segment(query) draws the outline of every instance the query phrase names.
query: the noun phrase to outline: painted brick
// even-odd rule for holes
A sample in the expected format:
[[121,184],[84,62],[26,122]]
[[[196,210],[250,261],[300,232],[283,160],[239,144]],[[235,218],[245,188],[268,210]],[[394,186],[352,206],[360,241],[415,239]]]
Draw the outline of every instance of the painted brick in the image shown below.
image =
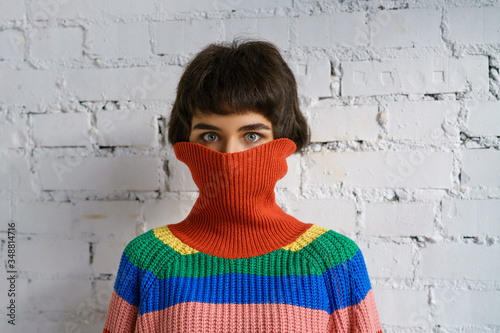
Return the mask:
[[342,63],[343,75],[341,79],[341,95],[346,96],[357,96],[380,95],[400,93],[445,93],[465,91],[471,85],[473,90],[480,91],[487,91],[489,86],[488,77],[488,58],[483,56],[471,56],[458,59],[450,58],[418,59],[403,59],[391,61],[355,61]]
[[302,200],[298,200],[292,203],[292,208],[288,213],[304,223],[313,223],[338,232],[342,234],[354,234],[356,227],[356,208],[354,202],[345,200],[323,199],[304,199]]
[[107,191],[122,190],[153,191],[158,189],[159,185],[159,160],[155,158],[145,157],[82,157],[75,154],[66,156],[66,158],[43,158],[40,162],[39,169],[41,185],[44,190],[96,190]]
[[28,159],[24,158],[13,157],[3,156],[0,152],[0,191],[31,191],[33,187],[32,186],[32,175],[30,165]]
[[488,200],[443,200],[443,209],[442,222],[447,234],[458,236],[500,236],[500,223],[497,222],[500,215],[500,199],[490,199]]
[[93,57],[122,58],[128,58],[139,57],[146,58],[151,55],[150,38],[148,24],[141,22],[128,22],[106,25],[94,25],[90,26],[88,33],[87,41],[89,52]]
[[469,135],[474,136],[500,136],[500,101],[471,101],[466,105],[469,112],[468,121]]
[[4,117],[0,117],[0,148],[12,148],[23,147],[26,143],[28,138],[27,127],[27,123],[26,118],[22,117],[16,118],[12,120],[8,120]]
[[461,183],[466,186],[486,186],[491,187],[500,186],[500,174],[498,170],[500,163],[500,153],[498,150],[490,149],[477,149],[475,150],[466,150],[462,151],[462,168]]
[[[85,301],[88,296],[91,292],[91,280],[70,280],[66,279],[54,280],[48,280],[36,279],[32,281],[34,294],[33,295],[35,307],[40,311],[61,311],[61,309],[72,310],[74,311],[81,303]],[[62,290],[70,291],[72,292],[59,292]]]
[[378,243],[371,243],[368,248],[360,242],[359,246],[363,254],[370,278],[412,278],[413,274],[412,253],[412,249],[411,244]]
[[67,236],[71,235],[72,231],[72,224],[73,220],[72,215],[72,204],[63,202],[58,203],[50,202],[39,202],[25,201],[17,203],[17,218],[15,219],[17,222],[17,228],[19,233],[38,234],[59,234]]
[[139,216],[139,201],[78,201],[76,204],[76,218],[78,221],[75,232],[99,236],[108,236],[112,235],[123,241],[131,241],[136,235],[136,227]]
[[300,154],[292,154],[286,159],[288,168],[287,173],[284,177],[277,182],[275,188],[277,189],[281,189],[285,188],[290,189],[294,188],[297,189],[300,187],[301,168],[300,163]]
[[500,43],[500,22],[497,17],[500,17],[500,7],[456,7],[448,9],[449,25],[449,36],[452,41],[463,43]]
[[437,308],[435,319],[436,324],[445,326],[451,326],[455,327],[465,325],[500,325],[500,318],[492,309],[498,309],[500,306],[500,291],[496,290],[445,290],[439,289],[435,291],[435,301]]
[[460,279],[490,281],[497,281],[500,277],[500,266],[493,264],[492,259],[500,257],[500,248],[499,244],[488,246],[473,244],[443,243],[426,243],[426,247],[421,250],[421,262],[420,273],[423,277],[447,279]]
[[144,216],[146,224],[146,230],[148,230],[169,224],[174,224],[183,221],[187,217],[195,202],[191,200],[156,200],[154,201],[149,201],[144,204]]
[[421,327],[427,325],[430,321],[430,309],[428,303],[428,291],[424,290],[411,290],[393,289],[378,287],[373,287],[378,312],[382,323],[388,325],[396,325],[404,327]]
[[7,222],[11,221],[11,214],[10,203],[6,200],[0,200],[0,221],[1,225],[0,227],[0,231],[6,231],[8,228]]
[[377,12],[369,23],[373,47],[410,47],[437,46],[441,46],[441,10],[437,9],[427,9],[387,10]]
[[[37,331],[41,324],[24,321],[20,319],[16,319],[16,323],[15,327],[17,331],[24,332],[43,332],[41,331]],[[12,325],[7,322],[7,320],[3,320],[5,321],[0,322],[0,330],[3,332],[7,332],[12,329]],[[49,331],[44,331],[47,332]]]
[[113,242],[101,241],[93,245],[94,258],[91,266],[95,275],[104,274],[110,274],[118,269],[122,253],[128,242]]
[[76,27],[66,27],[62,28],[58,27],[54,28],[39,29],[33,37],[31,43],[30,53],[32,57],[42,59],[74,59],[82,57],[83,53],[83,32],[82,28]]
[[83,0],[45,0],[30,2],[29,5],[32,20],[41,20],[62,19],[112,17],[125,15],[132,16],[137,16],[153,14],[156,9],[154,0],[131,0],[115,1]]
[[89,244],[85,242],[76,240],[59,240],[55,242],[52,240],[46,240],[34,239],[26,240],[18,239],[18,264],[19,271],[31,274],[40,274],[54,276],[54,275],[83,274],[88,273],[89,265]]
[[302,16],[297,19],[298,37],[298,42],[300,46],[323,48],[331,48],[338,45],[345,46],[363,46],[367,44],[367,40],[365,24],[365,13],[361,12],[353,13],[341,13],[329,15],[324,15]]
[[435,142],[446,140],[449,136],[459,139],[459,130],[452,131],[448,126],[445,126],[447,121],[452,122],[456,122],[460,106],[458,101],[431,101],[409,102],[396,102],[388,103],[387,108],[388,113],[387,134],[390,139],[395,140],[413,140]]
[[[108,309],[111,299],[114,288],[114,278],[113,280],[105,281],[96,280],[94,283],[94,289],[89,301],[87,303],[88,308],[101,312],[105,315]],[[117,266],[113,273],[116,274],[118,268]]]
[[249,37],[263,39],[270,41],[283,50],[288,49],[288,19],[285,17],[274,17],[270,18],[244,19],[229,19],[225,21],[226,40],[231,40],[237,37]]
[[33,134],[36,144],[40,146],[89,146],[90,144],[89,132],[91,128],[90,119],[90,114],[86,113],[54,113],[50,114],[40,114],[32,115],[33,121]]
[[26,9],[24,1],[14,0],[2,0],[0,3],[2,9],[0,12],[0,20],[20,20],[25,19]]
[[[158,66],[156,67],[126,68],[93,69],[71,69],[66,71],[65,75],[67,86],[67,91],[78,99],[88,101],[115,100],[173,100],[175,97],[175,90],[181,71],[181,67],[177,66]],[[92,81],[91,85],[87,84]]]
[[45,105],[55,101],[57,96],[56,85],[56,72],[53,70],[24,70],[0,69],[0,99],[4,104],[25,105]]
[[156,41],[154,51],[158,54],[194,53],[199,51],[208,44],[217,41],[217,25],[215,20],[191,20],[187,21],[173,21],[156,23],[153,27],[156,35]]
[[318,59],[320,60],[311,59],[303,62],[292,62],[288,64],[294,73],[297,82],[298,90],[298,94],[301,95],[315,97],[327,97],[331,96],[330,83],[330,76],[331,68],[329,59]]
[[370,235],[379,236],[405,236],[428,235],[432,234],[434,229],[433,224],[434,216],[432,203],[394,203],[367,203],[366,207],[365,232]]
[[388,187],[392,188],[403,187],[426,188],[451,188],[452,157],[451,153],[441,152],[404,151],[406,152],[325,152],[311,153],[309,157],[311,164],[306,181],[307,186],[322,187],[326,184],[342,183],[348,186],[359,187]]
[[270,8],[277,7],[292,7],[292,0],[257,0],[251,1],[229,0],[198,1],[194,0],[161,0],[159,1],[163,11],[170,13],[180,12],[207,11],[221,10],[252,9]]
[[15,60],[23,60],[24,58],[25,41],[23,36],[21,32],[17,30],[5,30],[0,32],[0,59]]
[[378,106],[336,106],[327,108],[312,108],[307,110],[308,116],[308,122],[311,129],[311,142],[322,142],[344,140],[367,140],[374,141],[378,138],[379,128],[377,120]]
[[187,165],[180,161],[174,156],[170,156],[168,159],[168,166],[171,173],[167,180],[168,184],[168,190],[172,192],[187,191],[198,191],[198,189],[192,178],[191,173]]
[[104,111],[96,113],[97,122],[96,127],[99,132],[98,144],[102,146],[156,146],[158,142],[158,123],[157,118],[154,112],[144,111],[126,111],[120,110],[118,111]]

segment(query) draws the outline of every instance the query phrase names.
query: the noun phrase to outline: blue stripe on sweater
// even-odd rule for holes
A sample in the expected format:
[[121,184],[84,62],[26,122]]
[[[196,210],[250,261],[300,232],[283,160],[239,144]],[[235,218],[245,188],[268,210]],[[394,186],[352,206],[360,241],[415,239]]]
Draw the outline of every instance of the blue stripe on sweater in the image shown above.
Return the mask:
[[[359,250],[353,258],[328,270],[321,276],[310,275],[304,276],[265,276],[237,273],[232,273],[206,277],[171,277],[159,280],[150,271],[142,271],[131,263],[124,255],[117,278],[115,289],[119,296],[131,304],[139,307],[139,314],[160,310],[183,302],[197,302],[219,304],[286,304],[327,311],[330,315],[335,310],[357,304],[363,300],[371,287],[362,254]],[[147,296],[142,294],[142,302],[139,298],[139,282],[143,286],[153,286]]]

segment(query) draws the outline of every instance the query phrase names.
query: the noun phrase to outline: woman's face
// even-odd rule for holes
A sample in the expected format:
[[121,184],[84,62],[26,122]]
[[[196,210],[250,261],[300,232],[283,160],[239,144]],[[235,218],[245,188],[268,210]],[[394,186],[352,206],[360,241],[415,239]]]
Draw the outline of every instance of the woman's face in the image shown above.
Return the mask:
[[245,114],[230,114],[226,115],[212,114],[206,114],[196,111],[191,123],[191,130],[189,138],[189,142],[195,142],[222,153],[231,153],[243,151],[273,140],[273,131],[271,122],[262,115],[256,112],[249,112]]

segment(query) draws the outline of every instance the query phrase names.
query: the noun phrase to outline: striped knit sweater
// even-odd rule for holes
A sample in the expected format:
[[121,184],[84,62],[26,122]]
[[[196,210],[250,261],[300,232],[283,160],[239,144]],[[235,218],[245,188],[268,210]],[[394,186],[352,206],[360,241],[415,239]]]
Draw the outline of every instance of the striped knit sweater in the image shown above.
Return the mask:
[[303,223],[284,212],[275,202],[274,189],[275,183],[287,173],[286,158],[295,151],[296,146],[290,139],[281,138],[238,153],[219,153],[196,143],[184,142],[173,145],[177,158],[187,164],[200,191],[199,196],[189,215],[182,222],[153,229],[137,237],[128,244],[123,253],[105,323],[104,333],[133,332],[382,332],[369,279],[362,254],[354,242],[342,235],[314,224]]

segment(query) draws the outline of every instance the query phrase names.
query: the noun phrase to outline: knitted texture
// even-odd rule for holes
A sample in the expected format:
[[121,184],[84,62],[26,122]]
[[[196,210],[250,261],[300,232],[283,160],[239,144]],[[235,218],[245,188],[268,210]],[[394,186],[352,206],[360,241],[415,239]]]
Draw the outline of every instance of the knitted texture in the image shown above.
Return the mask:
[[381,328],[363,256],[354,242],[342,235],[314,224],[305,224],[283,212],[275,202],[274,189],[276,182],[286,174],[286,159],[295,149],[295,144],[289,139],[277,139],[243,152],[223,154],[194,143],[182,142],[174,146],[177,157],[188,165],[201,192],[189,215],[182,222],[153,229],[132,240],[124,250],[103,332],[380,332]]

